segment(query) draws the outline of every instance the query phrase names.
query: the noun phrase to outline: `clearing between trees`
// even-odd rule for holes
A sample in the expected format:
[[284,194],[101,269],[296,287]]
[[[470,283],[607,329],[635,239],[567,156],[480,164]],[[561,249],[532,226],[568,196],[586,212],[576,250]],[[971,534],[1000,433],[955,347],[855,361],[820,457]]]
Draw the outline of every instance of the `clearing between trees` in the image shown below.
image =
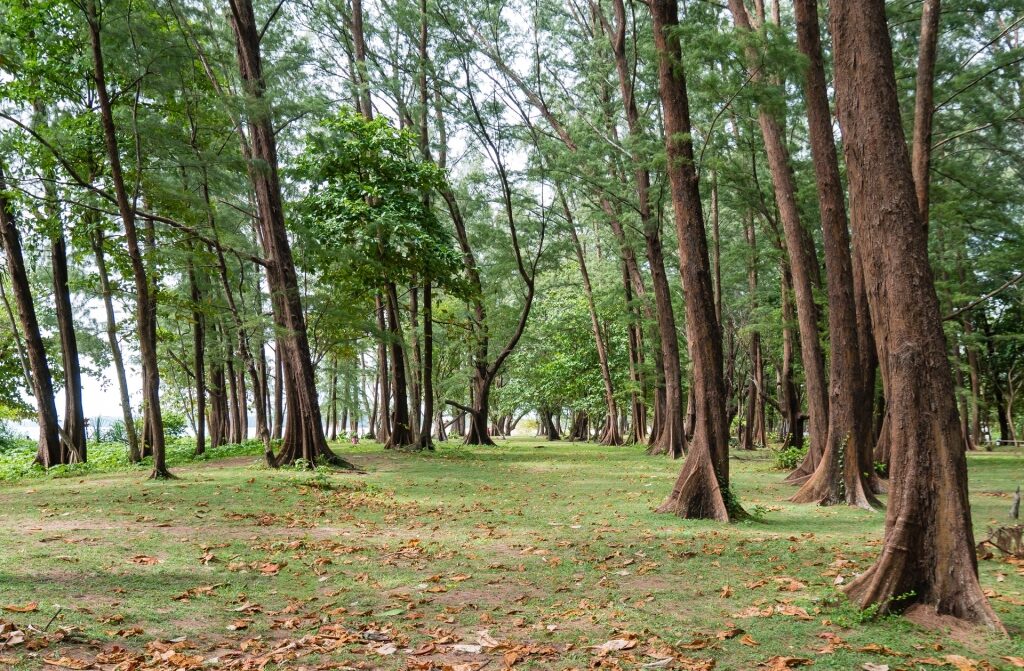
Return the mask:
[[[440,444],[437,453],[383,452],[376,443],[331,448],[363,471],[266,469],[259,453],[176,467],[177,480],[140,482],[138,471],[24,479],[0,486],[0,667],[98,669],[515,669],[656,668],[695,669],[992,669],[1021,667],[1022,639],[944,623],[922,613],[871,620],[837,589],[878,557],[885,514],[846,506],[812,507],[786,502],[793,490],[766,450],[738,453],[730,460],[734,486],[754,519],[729,525],[654,513],[677,474],[679,463],[646,457],[642,446],[616,447],[515,438],[490,448]],[[1016,450],[968,454],[973,523],[979,540],[992,525],[1005,525],[1023,457]],[[1024,628],[1024,562],[980,553],[979,576],[992,606],[1011,634]]]

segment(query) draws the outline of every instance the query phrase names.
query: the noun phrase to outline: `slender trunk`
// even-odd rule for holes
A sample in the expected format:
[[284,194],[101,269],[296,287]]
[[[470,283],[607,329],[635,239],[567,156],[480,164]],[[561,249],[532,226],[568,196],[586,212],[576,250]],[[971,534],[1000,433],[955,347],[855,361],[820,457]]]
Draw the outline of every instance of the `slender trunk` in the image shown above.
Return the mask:
[[[205,348],[205,318],[201,308],[202,296],[191,255],[188,264],[188,271],[192,304],[193,338],[193,351],[196,397],[196,454],[203,454],[206,448],[205,431],[206,397]],[[196,248],[193,244],[193,257]]]
[[[797,315],[810,425],[810,448],[802,465],[787,478],[787,482],[798,483],[809,477],[817,467],[824,453],[828,432],[828,397],[824,361],[818,330],[819,310],[814,298],[814,288],[820,285],[818,265],[810,235],[800,218],[796,195],[796,186],[789,154],[780,122],[763,104],[758,111],[758,117],[772,178],[779,214],[782,221],[797,307]],[[728,0],[737,28],[743,31],[752,31],[752,26],[742,0]],[[760,56],[752,45],[746,48],[747,65],[752,71],[751,79],[757,83],[765,78],[759,74]]]
[[39,437],[36,461],[46,468],[63,463],[61,459],[61,447],[51,372],[49,367],[32,297],[13,205],[6,196],[7,186],[4,166],[0,163],[0,230],[21,327],[25,340],[28,360],[30,365],[32,386],[36,404],[39,427]]
[[709,256],[693,150],[688,98],[678,33],[678,6],[676,0],[651,0],[655,49],[658,53],[659,90],[664,117],[668,174],[675,217],[686,309],[687,336],[693,368],[697,421],[693,440],[673,490],[657,510],[689,518],[707,518],[726,521],[743,513],[729,487],[728,430],[726,419],[721,331],[715,315]]
[[87,0],[85,6],[92,50],[93,74],[110,171],[119,213],[123,223],[136,291],[138,341],[143,370],[143,392],[145,424],[151,429],[150,434],[154,465],[151,477],[159,479],[172,477],[166,465],[165,443],[160,402],[160,382],[156,338],[156,316],[151,298],[151,287],[140,248],[136,222],[136,211],[128,195],[122,170],[113,110],[107,89],[101,39],[101,29],[95,0]]
[[929,224],[929,203],[930,165],[932,138],[934,98],[934,76],[939,30],[940,0],[924,0],[922,4],[922,12],[919,43],[919,52],[916,79],[914,119],[911,162],[916,195],[923,226],[927,232]]
[[429,278],[423,283],[423,363],[422,368],[423,417],[418,444],[420,449],[434,450],[432,439],[432,424],[435,416],[434,405],[433,366],[433,326],[432,285]]
[[969,502],[965,455],[939,306],[900,115],[884,0],[831,0],[830,25],[833,37],[838,114],[848,169],[851,200],[858,211],[853,220],[866,276],[872,278],[866,289],[880,358],[887,361],[886,386],[892,447],[889,503],[883,546],[878,560],[850,583],[846,593],[861,607],[874,607],[881,613],[898,611],[915,604],[1005,632],[999,618],[988,603],[979,582]]
[[282,437],[284,414],[284,396],[282,348],[282,342],[278,338],[275,345],[274,365],[275,365],[274,385],[273,418],[273,426],[271,435],[273,440],[280,440]]
[[387,284],[385,298],[385,303],[388,319],[388,331],[392,373],[392,401],[391,430],[389,439],[385,444],[385,449],[408,447],[416,442],[410,423],[404,340],[399,318],[397,288],[392,282]]
[[75,461],[87,461],[86,433],[82,393],[82,382],[78,348],[74,325],[73,311],[68,283],[68,269],[66,243],[62,231],[51,238],[51,255],[57,324],[60,337],[64,376],[65,411],[64,428],[64,435],[73,442],[69,445],[65,445],[62,451],[62,463],[71,463]]
[[314,371],[296,272],[284,218],[284,210],[279,180],[276,140],[270,107],[264,99],[265,83],[263,77],[260,49],[260,29],[256,21],[251,0],[229,0],[231,27],[234,33],[240,74],[250,106],[247,110],[248,144],[243,150],[249,162],[249,174],[255,196],[268,279],[277,324],[284,334],[282,338],[283,369],[288,399],[288,431],[280,453],[276,459],[276,464],[290,464],[300,459],[311,465],[324,461],[345,466],[349,465],[329,449],[323,432]]
[[131,406],[126,373],[121,348],[118,341],[116,321],[111,287],[103,247],[103,230],[97,226],[93,238],[93,247],[106,317],[106,331],[117,378],[122,414],[129,450],[129,461],[134,464],[140,462],[142,457]]

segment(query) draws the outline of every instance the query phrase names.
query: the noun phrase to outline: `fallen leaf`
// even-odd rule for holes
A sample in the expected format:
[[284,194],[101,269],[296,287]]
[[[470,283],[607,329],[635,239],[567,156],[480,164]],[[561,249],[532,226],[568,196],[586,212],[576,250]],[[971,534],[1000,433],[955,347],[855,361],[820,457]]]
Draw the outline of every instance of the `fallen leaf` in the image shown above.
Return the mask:
[[80,670],[89,669],[93,667],[92,663],[84,660],[67,657],[61,657],[57,659],[51,659],[45,658],[42,660],[44,664],[62,668]]
[[728,598],[732,596],[732,591],[731,587],[727,584],[727,585],[723,586],[720,592],[720,598]]
[[863,671],[889,671],[890,669],[889,665],[883,664],[878,664],[867,662],[861,666]]
[[1019,657],[1007,656],[1003,656],[1002,659],[1010,663],[1013,667],[1018,668],[1024,668],[1024,658]]
[[141,555],[136,555],[128,559],[129,562],[139,565],[149,566],[158,564],[161,560],[157,558],[151,556]]
[[813,664],[812,660],[805,658],[779,656],[775,656],[767,661],[760,664],[758,668],[763,668],[769,671],[784,671],[802,666],[808,666]]
[[24,613],[33,612],[38,610],[38,602],[30,602],[22,605],[5,605],[2,607],[4,611],[19,613]]
[[960,655],[951,654],[944,657],[945,661],[955,667],[959,671],[979,671],[978,662]]
[[751,647],[757,646],[760,644],[748,634],[744,634],[738,641],[743,645]]
[[634,648],[637,644],[636,639],[613,639],[601,644],[591,647],[597,651],[599,655],[605,655],[613,651],[628,650]]

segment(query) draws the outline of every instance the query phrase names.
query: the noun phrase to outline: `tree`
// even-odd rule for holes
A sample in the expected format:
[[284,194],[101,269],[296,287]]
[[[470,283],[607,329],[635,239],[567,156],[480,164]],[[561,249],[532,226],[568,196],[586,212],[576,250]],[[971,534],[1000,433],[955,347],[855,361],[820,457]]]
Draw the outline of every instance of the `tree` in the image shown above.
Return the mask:
[[874,564],[851,583],[846,592],[860,607],[874,606],[882,613],[902,610],[913,604],[923,604],[943,613],[1005,631],[983,593],[978,578],[967,485],[964,439],[961,435],[938,302],[898,105],[891,46],[883,0],[831,0],[830,23],[834,46],[837,106],[849,176],[855,243],[860,247],[866,275],[877,280],[866,286],[879,357],[887,361],[886,391],[891,433],[890,493],[883,550]]
[[696,425],[693,439],[672,492],[658,508],[658,512],[671,512],[685,518],[705,518],[727,521],[743,513],[729,487],[728,430],[726,415],[721,331],[716,316],[707,241],[693,151],[689,105],[678,34],[678,8],[675,0],[651,0],[654,40],[658,55],[659,89],[665,124],[665,139],[683,285],[685,291],[688,345],[693,366],[693,383],[696,390]]

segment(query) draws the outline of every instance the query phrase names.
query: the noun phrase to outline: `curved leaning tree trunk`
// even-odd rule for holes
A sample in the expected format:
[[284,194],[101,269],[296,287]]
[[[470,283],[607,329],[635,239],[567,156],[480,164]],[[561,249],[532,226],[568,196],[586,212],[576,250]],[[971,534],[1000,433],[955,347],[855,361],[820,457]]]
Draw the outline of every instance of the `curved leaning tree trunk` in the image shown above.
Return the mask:
[[695,389],[696,425],[690,448],[672,492],[657,510],[689,518],[706,518],[724,521],[744,513],[729,491],[728,432],[726,416],[721,332],[716,318],[708,249],[690,132],[691,128],[685,76],[682,68],[680,39],[674,31],[678,23],[677,0],[651,0],[654,42],[658,54],[659,89],[665,124],[665,139],[668,162],[667,167],[675,216],[686,309],[688,343],[693,364],[693,384]]
[[26,341],[27,356],[31,372],[31,381],[36,402],[39,427],[39,437],[36,461],[45,468],[61,464],[61,447],[51,372],[47,360],[32,297],[13,208],[5,194],[7,188],[4,166],[0,162],[0,235],[7,260],[7,265],[11,280],[19,317]]
[[94,83],[112,182],[119,213],[123,223],[136,293],[137,330],[143,373],[144,428],[143,443],[144,448],[148,431],[153,459],[152,479],[164,479],[173,477],[166,465],[165,442],[160,401],[160,381],[156,334],[156,314],[151,279],[148,275],[139,243],[136,208],[126,189],[112,105],[107,87],[102,46],[101,25],[95,0],[87,0],[85,7],[90,39]]
[[811,145],[820,209],[828,284],[829,328],[831,345],[828,432],[821,461],[791,500],[798,503],[844,504],[870,509],[881,506],[871,490],[870,471],[862,471],[862,455],[871,453],[870,425],[856,420],[865,392],[859,347],[852,261],[844,198],[832,128],[821,49],[816,0],[794,0],[799,49],[809,59],[804,85]]
[[880,358],[887,362],[886,385],[891,441],[890,493],[884,541],[879,559],[847,587],[849,597],[862,607],[876,606],[880,613],[900,611],[914,604],[1006,632],[979,584],[969,501],[964,443],[960,430],[941,317],[900,116],[884,0],[831,0],[830,23],[834,44],[837,107],[848,168],[851,201],[857,209],[854,240],[861,252],[867,284],[867,295]]
[[260,29],[257,25],[251,0],[230,0],[229,20],[235,39],[240,74],[251,106],[247,111],[248,141],[242,151],[248,160],[249,174],[256,200],[269,285],[274,297],[273,304],[276,324],[283,330],[281,351],[287,403],[284,443],[276,459],[276,465],[291,464],[301,459],[312,465],[323,461],[342,466],[352,466],[329,450],[324,433],[313,367],[294,263],[285,225],[282,199],[278,175],[276,141],[270,110],[266,103],[260,48]]
[[[805,460],[785,481],[799,484],[813,473],[822,457],[828,432],[828,394],[826,386],[824,360],[818,330],[819,309],[814,299],[814,287],[820,284],[813,244],[800,217],[796,197],[796,186],[789,153],[780,122],[763,104],[758,111],[758,117],[774,187],[775,197],[783,227],[797,307],[797,320],[800,334],[801,354],[805,374],[810,430],[810,446]],[[745,32],[754,30],[742,0],[729,0],[729,5],[737,28]],[[760,74],[761,58],[753,45],[748,43],[745,53],[753,82],[762,82],[765,78]]]
[[[572,215],[563,195],[559,189],[559,198],[569,225],[569,229],[580,270],[598,356],[604,390],[606,409],[605,422],[598,437],[598,442],[603,445],[621,445],[623,441],[618,424],[618,410],[614,392],[606,346],[602,335],[583,249],[578,237]],[[570,435],[570,440],[584,440],[588,438],[585,430],[580,437],[575,430]]]

